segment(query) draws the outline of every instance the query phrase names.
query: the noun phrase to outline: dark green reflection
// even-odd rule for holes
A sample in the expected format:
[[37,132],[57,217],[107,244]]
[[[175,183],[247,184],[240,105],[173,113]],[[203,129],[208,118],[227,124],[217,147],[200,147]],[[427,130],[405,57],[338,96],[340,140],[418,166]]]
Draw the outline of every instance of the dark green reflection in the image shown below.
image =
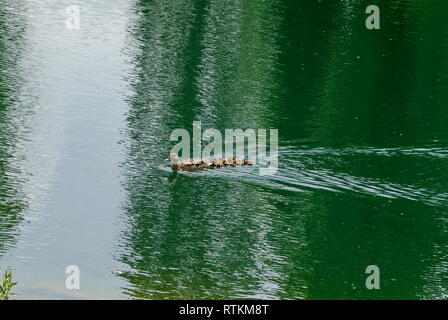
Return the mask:
[[[138,1],[134,8],[137,17],[129,32],[134,71],[129,81],[133,89],[128,117],[128,158],[125,164],[127,200],[125,204],[126,223],[120,260],[130,266],[123,276],[129,283],[123,292],[131,297],[167,299],[172,298],[344,298],[349,299],[446,297],[448,288],[446,263],[448,178],[446,170],[447,146],[446,75],[445,20],[448,4],[434,1],[392,1],[382,5],[382,30],[370,31],[364,27],[366,1],[242,1]],[[276,176],[262,177],[254,167],[173,175],[164,160],[173,144],[168,137],[175,128],[191,129],[193,120],[201,120],[204,128],[278,128],[280,136],[280,167]],[[378,265],[381,271],[381,290],[366,290],[364,282],[367,265]]]
[[19,19],[19,17],[11,13],[6,3],[0,3],[0,50],[0,256],[5,253],[7,249],[15,243],[15,237],[17,233],[17,227],[21,219],[20,214],[24,207],[24,200],[21,191],[21,186],[23,182],[20,178],[20,172],[14,161],[13,153],[16,148],[21,130],[20,115],[24,111],[20,110],[20,98],[21,78],[22,74],[17,66],[17,61],[19,61],[22,47],[22,37],[24,30],[24,22]]

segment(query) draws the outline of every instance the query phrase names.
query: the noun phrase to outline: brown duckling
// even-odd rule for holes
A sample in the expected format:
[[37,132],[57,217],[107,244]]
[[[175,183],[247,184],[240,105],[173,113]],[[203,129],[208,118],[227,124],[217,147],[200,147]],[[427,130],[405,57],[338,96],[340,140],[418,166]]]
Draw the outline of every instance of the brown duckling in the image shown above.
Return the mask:
[[216,159],[212,161],[210,166],[213,167],[219,168],[224,166],[224,161],[221,159]]
[[225,161],[226,165],[228,166],[235,167],[236,165],[236,160],[233,156],[232,158],[230,158],[226,160]]

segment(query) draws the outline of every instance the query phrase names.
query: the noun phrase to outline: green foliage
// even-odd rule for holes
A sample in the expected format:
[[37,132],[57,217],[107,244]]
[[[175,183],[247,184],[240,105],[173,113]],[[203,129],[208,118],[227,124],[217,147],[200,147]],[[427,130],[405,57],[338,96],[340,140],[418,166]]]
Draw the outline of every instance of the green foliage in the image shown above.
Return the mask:
[[17,284],[16,282],[12,282],[12,274],[10,270],[6,270],[0,283],[0,300],[9,300],[9,297],[16,294],[11,293],[11,289]]

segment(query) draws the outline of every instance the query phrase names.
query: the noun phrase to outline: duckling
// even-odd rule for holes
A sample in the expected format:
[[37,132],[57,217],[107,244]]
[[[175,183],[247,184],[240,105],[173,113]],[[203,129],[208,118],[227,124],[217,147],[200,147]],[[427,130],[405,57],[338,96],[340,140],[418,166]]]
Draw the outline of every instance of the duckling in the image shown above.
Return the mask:
[[234,163],[232,158],[227,158],[229,159],[222,160],[224,161],[224,165],[227,166],[234,166]]
[[221,159],[214,159],[211,163],[211,165],[209,166],[219,168],[224,166],[224,161]]
[[237,164],[236,161],[235,157],[234,157],[227,159],[227,164],[232,167],[236,167]]
[[195,159],[197,160],[192,160],[193,165],[195,168],[196,169],[204,169],[208,167],[210,165],[203,159]]

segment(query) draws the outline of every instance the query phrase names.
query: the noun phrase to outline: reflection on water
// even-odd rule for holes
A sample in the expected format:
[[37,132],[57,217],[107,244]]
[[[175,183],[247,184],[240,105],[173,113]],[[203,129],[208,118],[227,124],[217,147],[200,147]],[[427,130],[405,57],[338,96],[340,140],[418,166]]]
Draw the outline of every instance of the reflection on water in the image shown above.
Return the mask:
[[0,24],[2,32],[0,34],[0,122],[0,256],[11,246],[15,243],[15,237],[21,218],[20,214],[26,205],[26,201],[23,196],[23,190],[24,180],[17,165],[18,160],[17,150],[24,141],[20,139],[21,123],[26,121],[26,97],[21,95],[21,91],[25,70],[21,69],[17,72],[13,66],[19,65],[23,52],[23,35],[26,21],[21,21],[19,17],[15,15],[13,9],[2,2],[0,6]]
[[[98,1],[79,3],[83,10],[81,30],[68,30],[65,26],[64,8],[70,1],[14,1],[3,1],[0,7],[5,11],[1,45],[8,49],[1,51],[2,73],[0,88],[9,90],[5,99],[1,100],[1,164],[1,199],[7,199],[0,224],[1,251],[0,270],[10,266],[18,285],[16,290],[20,298],[37,298],[116,297],[121,282],[113,280],[111,271],[119,267],[113,257],[113,242],[118,232],[115,219],[120,212],[121,187],[119,177],[121,159],[120,132],[126,105],[122,96],[126,84],[123,78],[126,73],[123,51],[128,9],[127,1],[116,1],[113,5]],[[82,271],[84,292],[68,291],[65,287],[65,267],[71,264],[78,265]]]
[[[266,298],[297,299],[444,298],[448,297],[447,234],[448,199],[446,162],[448,154],[447,63],[447,4],[431,1],[394,1],[383,5],[381,32],[364,29],[365,1],[282,1],[154,0],[116,1],[112,6],[99,1],[80,1],[81,30],[64,30],[63,3],[50,0],[38,2],[10,1],[0,4],[0,179],[0,267],[12,266],[17,276],[20,297],[79,298]],[[176,127],[190,130],[197,119],[205,128],[279,128],[279,170],[274,176],[260,176],[256,166],[173,174],[164,160],[171,149],[170,134]],[[79,293],[64,290],[64,267],[69,264],[78,264],[84,280]],[[366,266],[374,264],[381,269],[381,290],[365,290]]]
[[[131,267],[122,275],[129,283],[124,292],[132,298],[397,298],[444,297],[447,283],[440,276],[446,252],[435,240],[444,236],[447,203],[446,182],[446,134],[435,122],[448,116],[443,108],[428,110],[422,94],[406,94],[411,75],[401,81],[393,76],[416,65],[416,56],[432,49],[419,46],[419,40],[430,26],[418,27],[421,34],[405,33],[402,42],[389,43],[409,21],[403,19],[384,35],[372,35],[356,26],[364,21],[357,13],[363,10],[362,4],[355,2],[328,4],[285,1],[274,4],[239,3],[174,1],[168,6],[162,1],[140,1],[135,4],[136,21],[130,33],[135,40],[134,94],[130,100],[128,156],[125,187],[128,192],[121,261]],[[193,120],[202,120],[203,127],[226,128],[280,128],[280,169],[275,176],[260,177],[255,168],[224,169],[172,175],[162,160],[172,145],[167,139],[174,128],[190,129]],[[385,273],[381,293],[364,290],[365,267],[377,263]],[[430,122],[414,126],[423,111],[436,115]],[[412,53],[398,56],[396,46],[408,46]],[[417,77],[437,70],[414,70]],[[183,21],[175,30],[169,21]],[[410,5],[404,10],[422,10],[419,6]],[[439,91],[436,101],[446,101]],[[434,90],[424,85],[423,90]]]

